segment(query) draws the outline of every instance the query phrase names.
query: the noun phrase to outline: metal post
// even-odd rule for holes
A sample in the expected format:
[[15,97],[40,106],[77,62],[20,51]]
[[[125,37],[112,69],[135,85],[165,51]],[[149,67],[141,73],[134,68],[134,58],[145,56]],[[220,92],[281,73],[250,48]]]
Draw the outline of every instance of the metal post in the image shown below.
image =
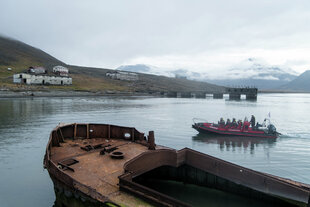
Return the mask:
[[155,144],[154,131],[149,131],[148,140],[148,149],[151,150],[155,150]]

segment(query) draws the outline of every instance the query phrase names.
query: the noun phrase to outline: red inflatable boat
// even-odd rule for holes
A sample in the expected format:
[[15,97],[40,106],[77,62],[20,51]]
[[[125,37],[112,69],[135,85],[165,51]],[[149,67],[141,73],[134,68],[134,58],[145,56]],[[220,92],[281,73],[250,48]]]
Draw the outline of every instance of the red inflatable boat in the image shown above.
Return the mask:
[[[231,123],[227,124],[219,122],[218,124],[205,122],[195,122],[195,118],[194,120],[194,124],[191,126],[199,132],[204,133],[211,133],[220,135],[239,136],[253,137],[272,138],[276,138],[281,134],[276,131],[275,125],[271,124],[269,119],[265,119],[264,123],[262,125],[258,124],[256,125],[258,126],[251,127],[251,123],[247,121],[235,123]],[[268,124],[265,123],[268,122]]]

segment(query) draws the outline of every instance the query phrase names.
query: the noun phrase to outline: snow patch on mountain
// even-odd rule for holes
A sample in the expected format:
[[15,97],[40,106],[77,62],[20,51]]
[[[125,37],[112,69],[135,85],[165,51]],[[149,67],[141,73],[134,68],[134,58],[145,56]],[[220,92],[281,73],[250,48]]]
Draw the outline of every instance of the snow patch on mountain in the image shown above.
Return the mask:
[[281,66],[277,66],[269,65],[268,63],[261,59],[253,58],[249,58],[233,66],[220,74],[212,74],[214,75],[208,74],[210,75],[208,79],[220,80],[231,79],[229,80],[236,79],[253,79],[260,80],[258,79],[265,80],[283,80],[283,79],[285,75],[287,80],[291,80],[294,78],[293,77],[297,76],[297,73],[289,68]]
[[273,88],[278,86],[283,85],[295,79],[298,74],[294,71],[288,67],[282,66],[270,65],[265,61],[261,59],[255,58],[248,58],[226,69],[218,70],[212,70],[211,68],[206,71],[201,72],[197,72],[182,68],[178,69],[173,69],[161,68],[154,66],[140,64],[136,65],[129,65],[121,66],[116,69],[121,70],[151,74],[166,76],[168,77],[185,78],[192,80],[203,81],[223,85],[254,85],[260,88]]

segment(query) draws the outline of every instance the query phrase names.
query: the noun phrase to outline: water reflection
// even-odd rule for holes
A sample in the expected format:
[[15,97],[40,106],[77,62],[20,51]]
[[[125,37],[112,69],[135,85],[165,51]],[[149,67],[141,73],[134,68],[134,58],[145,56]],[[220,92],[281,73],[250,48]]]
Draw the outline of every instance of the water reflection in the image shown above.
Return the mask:
[[187,184],[180,182],[174,181],[168,180],[170,181],[162,180],[150,180],[143,183],[146,186],[154,190],[158,191],[162,193],[189,204],[195,207],[203,207],[207,206],[218,207],[227,207],[225,206],[234,207],[249,207],[247,206],[256,207],[262,207],[260,206],[268,207],[272,207],[279,206],[275,203],[269,203],[265,201],[261,200],[248,198],[207,187],[200,186],[192,184]]
[[218,145],[220,150],[223,151],[235,151],[241,149],[245,150],[250,150],[250,154],[254,154],[256,148],[260,146],[266,147],[270,148],[275,146],[276,144],[277,139],[269,138],[244,137],[238,136],[222,136],[211,134],[206,134],[200,133],[192,137],[192,140],[196,142],[201,142],[207,144],[214,144]]
[[9,100],[4,100],[0,102],[0,126],[7,127],[11,124],[16,124],[14,125],[19,126],[19,124],[23,124],[31,122],[39,116],[52,114],[54,110],[57,105],[52,105],[48,99],[15,99],[11,100],[7,99]]
[[[0,99],[0,183],[4,187],[0,188],[0,206],[52,206],[55,199],[52,183],[46,171],[42,171],[42,160],[50,131],[60,122],[71,123],[78,122],[107,123],[135,127],[142,132],[154,130],[157,144],[179,149],[189,147],[201,152],[256,170],[288,178],[302,182],[310,183],[309,170],[310,142],[309,123],[310,109],[309,111],[310,94],[260,94],[256,102],[243,100],[237,101],[210,98],[202,99],[155,98],[135,97],[85,97],[63,98],[40,98]],[[242,118],[254,114],[258,121],[262,121],[269,111],[276,120],[275,125],[280,133],[287,135],[274,140],[267,139],[207,136],[202,134],[196,135],[196,131],[190,127],[192,117],[201,117],[209,120],[216,121],[222,116],[228,118]],[[31,191],[28,190],[31,185]]]

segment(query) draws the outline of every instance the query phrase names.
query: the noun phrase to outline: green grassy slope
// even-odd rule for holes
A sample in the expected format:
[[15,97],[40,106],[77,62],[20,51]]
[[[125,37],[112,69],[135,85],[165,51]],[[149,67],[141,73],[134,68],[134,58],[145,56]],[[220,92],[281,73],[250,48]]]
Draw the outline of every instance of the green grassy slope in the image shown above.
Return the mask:
[[[215,85],[202,82],[192,81],[145,74],[139,73],[139,81],[132,82],[128,81],[113,80],[105,76],[108,69],[107,69],[73,66],[67,65],[41,50],[19,41],[0,36],[0,88],[3,87],[15,90],[24,90],[53,89],[72,90],[95,91],[145,92],[168,91],[177,91],[181,92],[186,91],[216,91],[223,90],[223,88]],[[22,72],[30,66],[42,66],[46,68],[50,71],[54,65],[62,65],[68,67],[70,71],[70,75],[73,79],[73,86],[29,86],[14,84],[12,82],[12,77],[14,73]],[[12,68],[12,71],[8,71],[7,68]]]
[[[66,65],[60,61],[39,49],[33,47],[19,41],[0,36],[0,84],[11,84],[12,80],[12,74],[20,72],[26,69],[30,66],[43,66],[47,68],[50,68],[56,65]],[[7,68],[12,68],[12,71],[8,71]]]
[[[170,77],[152,75],[148,74],[138,73],[139,77],[139,81],[127,81],[113,80],[107,77],[106,78],[106,73],[111,70],[107,69],[93,68],[74,66],[69,66],[71,73],[72,77],[75,78],[75,81],[80,81],[78,77],[89,77],[92,81],[90,84],[94,85],[99,84],[104,82],[106,85],[115,86],[107,90],[116,90],[135,92],[142,92],[146,93],[151,92],[167,92],[171,91],[182,92],[197,92],[201,91],[206,92],[214,92],[223,91],[224,87],[211,84],[204,82],[195,81],[183,79],[169,78]],[[81,78],[81,82],[77,85],[87,87],[82,84],[89,85],[89,82],[85,83]],[[116,84],[117,89],[115,87]],[[93,86],[90,87],[93,88]]]

